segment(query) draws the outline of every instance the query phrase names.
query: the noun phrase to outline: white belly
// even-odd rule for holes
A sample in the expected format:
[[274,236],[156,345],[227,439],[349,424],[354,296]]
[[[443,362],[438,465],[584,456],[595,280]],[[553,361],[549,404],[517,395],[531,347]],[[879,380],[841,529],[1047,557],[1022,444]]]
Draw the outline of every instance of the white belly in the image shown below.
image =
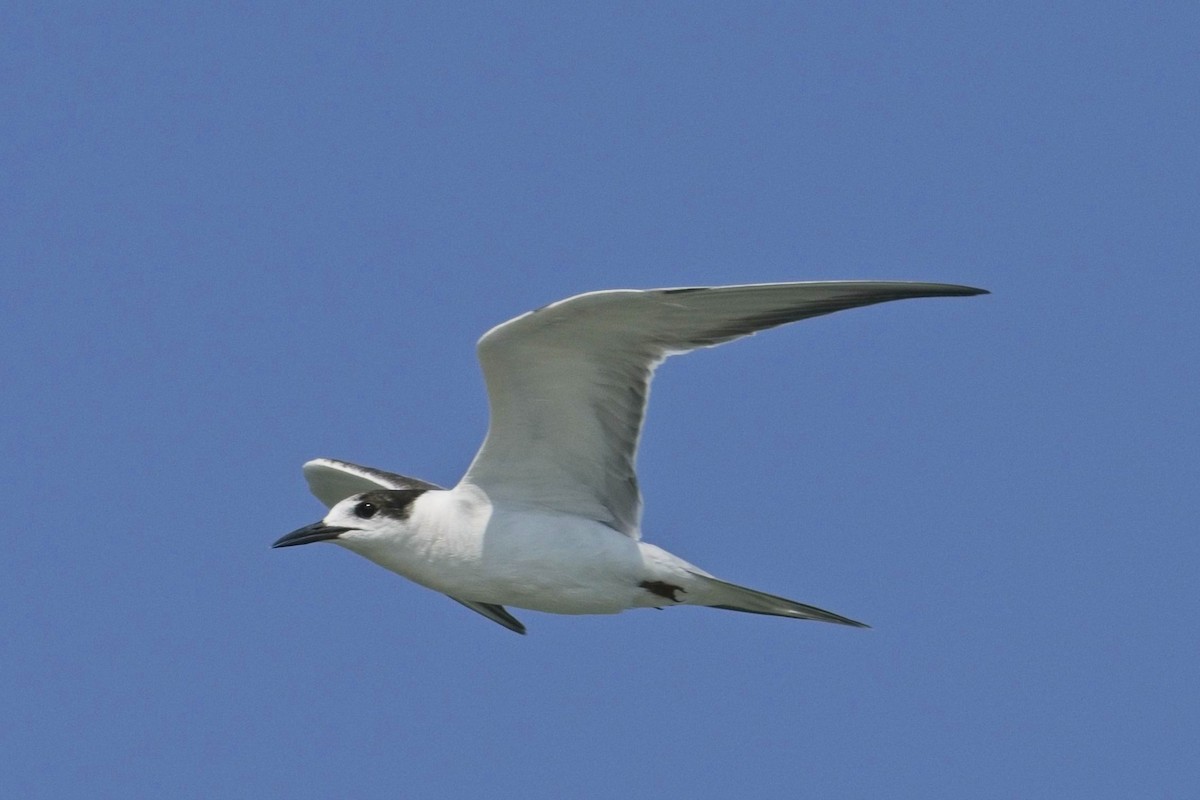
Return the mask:
[[384,550],[354,548],[363,556],[418,583],[461,600],[498,604],[562,614],[592,614],[615,613],[634,607],[660,604],[639,585],[648,575],[638,542],[600,523],[566,515],[499,510],[489,515],[484,526],[464,524],[459,530],[448,529],[418,541],[395,543]]

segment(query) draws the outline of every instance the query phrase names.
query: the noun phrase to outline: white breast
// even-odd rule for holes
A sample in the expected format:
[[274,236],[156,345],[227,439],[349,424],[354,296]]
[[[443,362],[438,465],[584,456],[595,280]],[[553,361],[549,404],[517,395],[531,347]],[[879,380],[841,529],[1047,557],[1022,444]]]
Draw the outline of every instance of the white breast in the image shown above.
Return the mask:
[[363,556],[422,585],[463,600],[512,606],[563,614],[615,613],[644,603],[645,590],[639,587],[646,569],[638,542],[603,524],[571,515],[529,508],[493,507],[487,497],[476,487],[460,487],[450,491],[430,492],[418,498],[404,534],[354,549]]

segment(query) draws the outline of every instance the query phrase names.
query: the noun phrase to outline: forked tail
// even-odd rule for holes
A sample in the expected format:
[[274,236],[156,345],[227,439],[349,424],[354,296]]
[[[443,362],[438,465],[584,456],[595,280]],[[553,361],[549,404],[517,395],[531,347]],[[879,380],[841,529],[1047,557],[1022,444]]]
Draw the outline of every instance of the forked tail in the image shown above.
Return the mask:
[[706,602],[701,604],[711,607],[737,611],[809,620],[815,620],[864,628],[871,627],[865,624],[813,606],[800,603],[784,598],[733,584],[705,575],[693,573],[703,583]]

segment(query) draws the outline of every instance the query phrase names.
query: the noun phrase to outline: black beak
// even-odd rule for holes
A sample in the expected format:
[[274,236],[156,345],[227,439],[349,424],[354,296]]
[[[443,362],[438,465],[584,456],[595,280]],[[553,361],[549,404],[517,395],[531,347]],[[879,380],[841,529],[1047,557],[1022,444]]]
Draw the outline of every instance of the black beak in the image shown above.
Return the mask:
[[294,546],[335,539],[342,533],[352,529],[346,527],[328,526],[321,522],[317,522],[294,531],[280,538],[272,544],[272,548]]

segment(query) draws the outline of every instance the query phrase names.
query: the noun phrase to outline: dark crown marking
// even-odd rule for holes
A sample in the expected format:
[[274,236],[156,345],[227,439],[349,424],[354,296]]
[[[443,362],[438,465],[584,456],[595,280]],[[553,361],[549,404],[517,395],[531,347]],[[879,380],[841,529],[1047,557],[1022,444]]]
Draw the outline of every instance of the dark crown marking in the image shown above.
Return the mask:
[[398,520],[407,520],[412,513],[412,505],[416,498],[425,493],[428,489],[412,489],[384,490],[380,489],[362,493],[357,498],[359,502],[371,503],[377,507],[379,515]]

